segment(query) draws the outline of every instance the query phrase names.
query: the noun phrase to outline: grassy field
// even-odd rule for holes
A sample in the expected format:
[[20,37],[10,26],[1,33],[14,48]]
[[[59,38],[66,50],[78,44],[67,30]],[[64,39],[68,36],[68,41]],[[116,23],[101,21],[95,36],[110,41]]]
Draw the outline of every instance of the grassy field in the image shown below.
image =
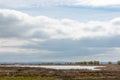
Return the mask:
[[22,67],[0,67],[0,80],[120,80],[120,65],[104,65],[106,66],[105,69],[99,71],[83,70],[57,70],[52,69],[38,68]]
[[120,80],[120,79],[116,78],[117,79],[109,79],[111,78],[101,79],[97,78],[91,79],[90,78],[84,79],[59,79],[51,78],[47,78],[43,77],[45,78],[37,77],[0,77],[0,80]]
[[47,78],[35,77],[0,77],[0,80],[56,80],[52,78]]

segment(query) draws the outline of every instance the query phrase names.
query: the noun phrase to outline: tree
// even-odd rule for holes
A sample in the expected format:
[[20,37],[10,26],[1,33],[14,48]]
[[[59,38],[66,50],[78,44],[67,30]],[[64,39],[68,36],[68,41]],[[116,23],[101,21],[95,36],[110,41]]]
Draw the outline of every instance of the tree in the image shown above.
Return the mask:
[[89,65],[93,65],[95,63],[93,61],[89,61],[88,63]]
[[109,60],[108,64],[112,64],[111,60],[110,62]]
[[83,63],[82,61],[83,65],[87,65],[87,62],[85,60]]
[[99,65],[101,63],[98,61],[94,61],[94,65]]
[[120,65],[120,61],[117,61],[117,64]]

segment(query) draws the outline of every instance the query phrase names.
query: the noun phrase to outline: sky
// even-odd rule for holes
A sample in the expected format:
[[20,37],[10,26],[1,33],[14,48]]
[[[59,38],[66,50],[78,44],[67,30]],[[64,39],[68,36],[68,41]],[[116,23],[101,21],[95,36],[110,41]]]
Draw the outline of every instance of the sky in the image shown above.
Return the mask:
[[0,62],[67,62],[88,61],[92,60],[107,61],[115,61],[120,60],[120,0],[0,0]]

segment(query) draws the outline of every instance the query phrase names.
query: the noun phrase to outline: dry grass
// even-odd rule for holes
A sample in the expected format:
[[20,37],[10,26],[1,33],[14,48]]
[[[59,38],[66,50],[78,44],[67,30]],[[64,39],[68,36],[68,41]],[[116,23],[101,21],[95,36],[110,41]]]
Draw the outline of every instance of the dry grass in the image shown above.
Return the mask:
[[51,69],[37,68],[28,68],[12,67],[0,67],[0,80],[93,80],[91,79],[98,80],[120,80],[120,65],[103,65],[106,66],[102,71],[98,71],[82,70],[55,70]]

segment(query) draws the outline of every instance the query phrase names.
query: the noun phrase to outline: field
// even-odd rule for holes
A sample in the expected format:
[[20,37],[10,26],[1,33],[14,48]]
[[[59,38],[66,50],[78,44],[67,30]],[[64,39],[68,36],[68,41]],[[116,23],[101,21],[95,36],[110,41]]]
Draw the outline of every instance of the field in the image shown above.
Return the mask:
[[103,65],[107,67],[103,68],[100,69],[103,69],[99,71],[85,70],[59,70],[52,69],[38,68],[22,67],[0,67],[0,80],[120,80],[120,65]]
[[52,78],[44,78],[36,77],[38,78],[34,77],[0,77],[0,80],[56,80]]

